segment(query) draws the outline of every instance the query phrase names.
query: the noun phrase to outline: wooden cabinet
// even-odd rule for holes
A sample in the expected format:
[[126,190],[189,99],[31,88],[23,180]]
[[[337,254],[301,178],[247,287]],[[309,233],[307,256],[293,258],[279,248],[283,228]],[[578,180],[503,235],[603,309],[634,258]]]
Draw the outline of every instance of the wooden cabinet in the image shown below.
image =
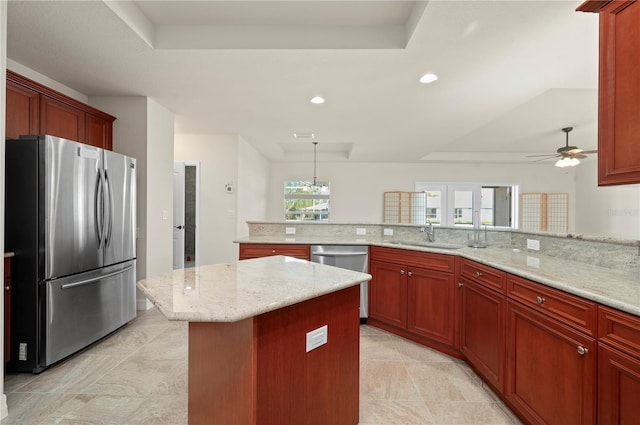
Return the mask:
[[605,424],[635,424],[638,420],[638,400],[640,400],[640,318],[608,308],[600,306],[598,321],[598,423]]
[[46,134],[84,143],[85,139],[85,114],[82,110],[78,109],[56,99],[41,95],[40,118],[40,132]]
[[458,355],[456,334],[458,323],[457,304],[454,294],[455,282],[454,271],[455,257],[446,255],[380,247],[371,247],[371,257],[369,270],[372,277],[369,287],[369,314],[368,323],[413,340],[454,355]]
[[10,258],[4,258],[4,330],[4,359],[5,363],[11,360],[11,352],[10,348],[11,340],[11,273]]
[[112,146],[112,128],[115,117],[112,116],[8,70],[7,75],[6,102],[6,138],[17,138],[21,135],[32,134],[48,134],[111,150]]
[[509,274],[508,279],[508,319],[507,348],[508,356],[505,398],[527,422],[538,424],[593,424],[596,420],[596,383],[597,349],[595,334],[595,304],[579,298]]
[[402,329],[406,329],[407,323],[407,294],[406,267],[398,264],[371,260],[369,269],[372,279],[369,284],[369,317],[368,323],[373,324],[377,321],[394,326]]
[[[503,289],[507,273],[463,259],[461,263],[462,274],[459,278],[460,296],[460,350],[467,360],[477,372],[487,382],[500,394],[504,391],[506,352],[506,297],[503,293],[496,290],[496,286]],[[467,273],[472,272],[471,277]]]
[[306,260],[310,260],[310,245],[288,244],[255,244],[241,243],[239,249],[239,259],[242,260],[269,256],[280,255],[289,256]]
[[38,92],[22,85],[7,79],[6,86],[6,120],[5,137],[8,139],[14,139],[22,135],[39,133],[39,122],[40,96]]
[[598,138],[598,185],[610,185],[640,183],[640,106],[640,23],[640,1],[587,1],[578,7],[578,11],[599,12],[599,97]]

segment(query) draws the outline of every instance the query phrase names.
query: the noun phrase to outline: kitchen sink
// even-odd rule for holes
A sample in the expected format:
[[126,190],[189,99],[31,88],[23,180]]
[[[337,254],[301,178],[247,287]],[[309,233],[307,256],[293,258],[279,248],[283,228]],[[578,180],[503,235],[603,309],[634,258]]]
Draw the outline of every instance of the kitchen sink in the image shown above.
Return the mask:
[[439,249],[448,249],[453,250],[463,248],[463,246],[459,245],[445,243],[431,242],[408,241],[404,241],[400,240],[401,241],[382,241],[385,243],[396,245],[415,246],[428,248]]

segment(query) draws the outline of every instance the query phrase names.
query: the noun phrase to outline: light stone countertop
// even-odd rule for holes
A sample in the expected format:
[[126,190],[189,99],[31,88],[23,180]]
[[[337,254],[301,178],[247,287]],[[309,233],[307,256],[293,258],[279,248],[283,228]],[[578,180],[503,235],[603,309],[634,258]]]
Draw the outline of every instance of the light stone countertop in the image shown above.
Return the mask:
[[4,252],[4,258],[9,258],[14,256],[15,254],[12,252]]
[[274,256],[254,259],[228,264],[216,264],[177,270],[139,281],[137,286],[159,309],[169,320],[202,322],[233,322],[278,309],[352,286],[371,279],[371,275],[305,261],[283,256]]
[[543,255],[526,250],[522,251],[504,247],[489,246],[481,249],[464,247],[459,249],[444,249],[428,248],[411,245],[401,245],[382,242],[373,238],[358,240],[352,237],[344,238],[325,238],[321,240],[313,238],[296,239],[271,236],[261,236],[237,241],[241,243],[350,244],[358,244],[396,248],[460,256],[534,281],[634,315],[640,316],[640,269],[621,271]]

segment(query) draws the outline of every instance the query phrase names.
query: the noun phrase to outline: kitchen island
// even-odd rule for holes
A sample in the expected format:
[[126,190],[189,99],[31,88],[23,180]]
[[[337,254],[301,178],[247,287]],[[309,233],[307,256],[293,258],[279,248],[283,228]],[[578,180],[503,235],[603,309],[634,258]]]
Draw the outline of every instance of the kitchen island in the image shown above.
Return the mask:
[[359,282],[370,280],[371,275],[331,267],[283,256],[275,256],[226,264],[218,264],[174,271],[138,282],[138,286],[168,319],[189,322],[189,353],[188,408],[189,424],[306,424],[325,423],[358,424],[359,413]]

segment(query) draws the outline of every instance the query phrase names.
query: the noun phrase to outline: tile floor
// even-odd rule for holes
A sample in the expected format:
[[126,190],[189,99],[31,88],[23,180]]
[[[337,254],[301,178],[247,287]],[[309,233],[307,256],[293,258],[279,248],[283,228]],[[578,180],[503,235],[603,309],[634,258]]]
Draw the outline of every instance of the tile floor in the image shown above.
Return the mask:
[[[122,330],[66,361],[36,376],[28,374],[7,374],[3,387],[8,399],[9,416],[2,421],[1,425],[72,424],[126,425],[145,424],[183,425],[187,423],[187,329],[185,323],[167,321],[156,309],[141,314]],[[372,327],[361,326],[361,391],[360,424],[516,424],[520,423],[464,363]]]

